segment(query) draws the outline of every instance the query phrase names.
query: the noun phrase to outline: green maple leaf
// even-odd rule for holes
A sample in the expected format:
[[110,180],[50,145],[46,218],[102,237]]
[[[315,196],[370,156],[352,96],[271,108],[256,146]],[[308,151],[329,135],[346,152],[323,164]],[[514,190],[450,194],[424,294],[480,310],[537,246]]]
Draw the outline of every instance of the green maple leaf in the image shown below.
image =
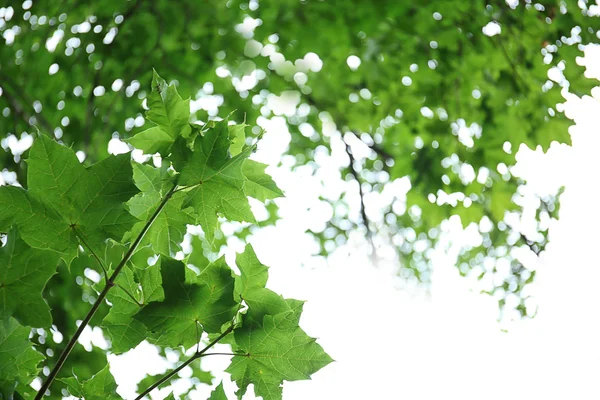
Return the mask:
[[191,266],[195,267],[200,274],[210,263],[204,254],[204,244],[198,235],[193,235],[191,241],[192,252],[186,257],[186,264],[188,268],[186,270],[186,279],[190,282],[195,282],[198,274],[194,271],[190,269],[190,265]]
[[76,255],[81,235],[91,246],[100,245],[107,237],[120,240],[136,220],[126,210],[123,203],[138,191],[132,181],[132,172],[129,154],[111,156],[87,168],[81,164],[72,150],[59,144],[46,136],[40,136],[34,143],[30,151],[28,162],[28,190],[16,187],[0,187],[0,230],[6,229],[12,225],[17,225],[22,238],[32,247],[51,250],[59,253],[68,264]]
[[[134,268],[130,263],[121,270],[115,281],[116,286],[107,293],[107,300],[113,305],[102,322],[102,326],[106,329],[111,339],[111,352],[120,354],[133,348],[146,338],[147,331],[144,325],[132,317],[144,306],[153,301],[162,301],[164,297],[160,272],[160,262],[144,269]],[[105,264],[109,274],[113,272],[111,267],[115,267],[122,258],[127,250],[125,246],[108,241],[105,253]],[[101,291],[105,284],[105,279],[97,284],[97,290]],[[140,251],[145,252],[146,248]]]
[[117,385],[107,365],[100,371],[91,378],[83,382],[81,382],[75,377],[64,378],[59,380],[66,384],[68,390],[71,395],[88,400],[119,400],[122,398],[116,393]]
[[212,243],[218,219],[217,215],[220,213],[230,220],[254,222],[254,217],[250,209],[247,197],[244,191],[244,185],[247,180],[242,171],[242,166],[252,149],[248,147],[234,157],[230,157],[229,152],[230,144],[227,121],[217,122],[214,128],[207,130],[204,135],[196,138],[194,144],[194,150],[191,154],[188,148],[183,143],[178,146],[178,157],[189,160],[186,164],[180,161],[175,163],[182,166],[179,186],[188,186],[187,195],[183,204],[184,207],[193,207],[197,215],[197,219],[204,231],[207,240]]
[[267,165],[251,160],[246,160],[243,165],[243,172],[248,180],[245,182],[244,189],[246,195],[254,198],[263,202],[268,199],[273,199],[283,196],[283,194],[269,175],[265,173]]
[[180,136],[186,137],[190,134],[191,128],[189,124],[190,112],[190,99],[183,100],[174,85],[168,85],[154,70],[152,82],[152,90],[147,99],[147,104],[149,109],[146,114],[147,119],[156,124],[156,125],[137,134],[128,140],[132,145],[148,154],[160,153],[166,155],[177,137]]
[[234,299],[234,280],[231,269],[227,266],[223,257],[205,268],[197,278],[195,283],[185,283],[185,266],[181,261],[165,258],[161,262],[161,270],[165,299],[161,302],[154,302],[143,308],[134,318],[143,323],[152,334],[153,342],[160,345],[173,347],[181,345],[188,348],[197,343],[202,330],[211,333],[221,332],[221,326],[232,319],[237,310],[237,304]]
[[36,377],[39,370],[38,365],[44,358],[40,353],[34,350],[32,344],[29,340],[30,329],[20,325],[14,318],[0,319],[0,361],[0,398],[11,399],[16,386],[19,381],[24,384],[28,384]]
[[228,128],[230,143],[229,151],[231,156],[235,156],[242,152],[245,145],[245,128],[249,126],[244,123],[241,124],[229,125]]
[[250,323],[261,324],[265,315],[269,314],[273,315],[285,312],[289,312],[294,310],[290,307],[291,302],[298,302],[301,306],[304,302],[297,300],[285,299],[280,295],[264,287],[268,279],[268,268],[259,261],[251,245],[247,245],[244,252],[237,255],[236,259],[236,263],[241,272],[241,276],[236,276],[235,289],[236,296],[240,296],[245,301],[249,308],[245,316],[245,323]]
[[52,321],[50,309],[41,294],[51,276],[55,274],[59,256],[55,253],[31,248],[19,238],[15,229],[8,233],[7,244],[0,249],[0,321],[13,315],[21,324],[37,327],[47,327],[51,325]]
[[125,267],[118,276],[115,282],[118,286],[110,290],[106,298],[112,305],[111,309],[102,322],[103,327],[105,327],[111,339],[111,350],[116,354],[120,354],[133,348],[146,338],[147,332],[145,326],[137,320],[133,319],[133,315],[138,312],[143,304],[143,294],[139,283],[135,281],[133,272],[130,268]]
[[[193,222],[194,218],[187,210],[181,210],[186,193],[176,192],[172,196],[145,235],[141,243],[142,247],[148,243],[158,253],[171,257],[181,250],[181,244],[185,235],[188,223]],[[174,187],[174,182],[166,168],[154,168],[148,165],[134,164],[133,169],[134,180],[141,192],[129,200],[128,205],[130,213],[141,220],[132,230],[132,237],[136,237],[143,228],[145,223],[160,204],[163,197]]]
[[227,396],[226,395],[223,387],[223,383],[222,382],[212,391],[211,395],[208,400],[227,400]]
[[245,299],[249,291],[256,288],[260,289],[265,288],[268,278],[268,268],[259,261],[251,245],[248,244],[243,253],[238,254],[236,257],[236,264],[240,270],[241,275],[236,277],[236,293]]
[[246,324],[234,331],[236,346],[234,350],[245,354],[233,357],[231,364],[226,370],[239,387],[237,394],[239,400],[246,392],[249,384],[254,384],[255,394],[266,400],[282,400],[282,384],[284,380],[290,381],[310,379],[310,376],[333,361],[324,351],[314,338],[309,337],[298,325],[299,310],[271,315],[265,315],[262,326],[254,324]]

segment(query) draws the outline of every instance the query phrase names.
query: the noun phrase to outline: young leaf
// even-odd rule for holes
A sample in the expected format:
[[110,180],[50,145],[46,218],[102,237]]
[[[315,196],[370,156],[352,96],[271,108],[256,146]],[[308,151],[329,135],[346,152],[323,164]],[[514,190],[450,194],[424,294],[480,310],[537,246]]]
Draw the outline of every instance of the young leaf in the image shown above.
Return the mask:
[[228,130],[227,121],[220,121],[211,129],[207,130],[203,136],[196,138],[193,151],[188,163],[182,168],[179,182],[180,186],[191,186],[183,205],[185,207],[192,206],[196,212],[198,220],[204,231],[207,240],[212,243],[214,239],[214,231],[217,225],[217,213],[221,213],[229,220],[254,222],[254,217],[249,206],[247,198],[243,190],[246,179],[242,171],[243,162],[249,155],[251,148],[246,149],[232,159],[228,154],[230,144]]
[[298,325],[297,314],[291,311],[273,315],[265,315],[262,327],[251,324],[235,330],[234,334],[237,347],[236,351],[245,353],[244,355],[234,356],[231,363],[227,370],[239,387],[237,394],[239,400],[246,392],[249,384],[254,384],[256,395],[261,396],[266,400],[282,400],[282,384],[284,380],[291,381],[309,379],[311,375],[333,361],[315,340],[307,335]]
[[24,384],[29,384],[35,377],[39,371],[38,365],[44,358],[41,354],[34,350],[32,344],[29,340],[30,329],[20,325],[14,318],[0,319],[0,360],[3,360],[0,364],[0,398],[11,399],[16,385],[19,381]]
[[137,134],[129,140],[132,145],[148,154],[152,154],[158,152],[166,156],[170,147],[178,136],[186,137],[190,134],[191,130],[189,123],[190,113],[190,99],[183,100],[174,85],[168,85],[154,70],[152,82],[152,90],[147,99],[149,109],[146,114],[146,118],[157,125]]
[[220,332],[222,325],[232,319],[237,309],[237,304],[233,297],[234,281],[230,269],[222,258],[204,269],[197,279],[197,283],[189,284],[185,282],[185,265],[180,261],[167,258],[163,258],[161,262],[161,269],[165,298],[164,302],[154,302],[145,307],[134,317],[144,324],[153,335],[154,343],[165,346],[175,347],[181,345],[188,348],[197,343],[199,329],[212,333]]
[[268,267],[264,266],[258,259],[251,245],[247,244],[244,252],[237,255],[236,260],[236,264],[240,270],[242,276],[236,276],[236,294],[245,298],[249,290],[256,288],[264,288],[268,279]]
[[223,387],[223,383],[222,382],[212,391],[211,395],[208,400],[227,400],[227,398]]
[[52,250],[60,254],[68,265],[75,255],[81,236],[93,246],[102,243],[107,237],[119,240],[131,227],[136,220],[125,209],[123,203],[138,191],[132,181],[132,172],[129,154],[111,156],[87,168],[80,163],[72,150],[61,145],[46,136],[40,136],[34,143],[30,151],[28,162],[28,191],[15,187],[0,187],[0,203],[4,206],[0,211],[0,229],[10,225],[17,225],[22,238],[32,247]]
[[243,165],[243,172],[247,179],[244,186],[244,191],[246,195],[254,198],[263,202],[268,199],[273,199],[283,196],[283,194],[269,175],[265,173],[267,165],[251,160],[246,160]]
[[31,248],[18,237],[17,231],[13,229],[8,235],[6,245],[0,249],[0,320],[4,320],[11,316],[15,317],[21,324],[37,327],[47,327],[51,325],[52,321],[49,307],[42,297],[42,292],[50,277],[54,275],[59,258],[56,253]]
[[245,301],[249,308],[245,316],[245,324],[261,324],[265,315],[269,314],[273,315],[281,313],[293,311],[289,302],[293,301],[298,302],[301,306],[304,302],[297,300],[285,299],[280,295],[270,290],[265,288],[268,277],[268,267],[264,266],[258,259],[251,245],[247,245],[245,251],[237,255],[236,259],[236,263],[241,272],[241,276],[235,276],[235,290],[236,296],[240,296]]
[[102,370],[97,373],[91,378],[83,382],[79,382],[78,377],[72,377],[60,379],[60,381],[66,384],[70,394],[74,396],[88,400],[119,400],[122,398],[116,393],[117,385],[109,369],[109,365],[106,365]]
[[229,148],[229,152],[231,156],[235,156],[242,152],[243,148],[245,145],[245,128],[249,126],[243,123],[242,124],[228,125],[229,137],[231,143]]

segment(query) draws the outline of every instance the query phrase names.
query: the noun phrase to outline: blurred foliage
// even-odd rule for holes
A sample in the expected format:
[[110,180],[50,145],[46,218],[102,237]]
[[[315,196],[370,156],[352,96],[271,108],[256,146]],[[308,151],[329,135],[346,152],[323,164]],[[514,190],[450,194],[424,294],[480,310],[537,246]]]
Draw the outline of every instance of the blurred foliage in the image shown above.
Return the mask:
[[[481,243],[463,248],[458,266],[462,274],[493,278],[507,262],[510,268],[486,290],[496,296],[502,306],[510,294],[514,308],[524,315],[535,315],[535,309],[526,307],[525,287],[535,276],[517,261],[513,249],[522,247],[539,254],[547,242],[548,219],[557,217],[559,194],[538,200],[536,237],[529,237],[504,220],[508,214],[526,218],[514,195],[524,182],[509,173],[520,145],[547,150],[551,142],[570,143],[569,120],[559,111],[564,89],[581,96],[596,84],[585,77],[575,59],[583,55],[584,45],[596,42],[600,23],[584,1],[404,1],[354,1],[340,2],[284,0],[278,2],[133,0],[76,1],[27,0],[0,7],[0,32],[5,43],[0,48],[0,164],[4,183],[25,185],[26,165],[21,158],[37,128],[80,151],[87,165],[106,157],[110,139],[127,139],[148,127],[143,109],[153,67],[179,85],[183,99],[191,95],[193,116],[201,122],[229,115],[254,127],[283,118],[291,137],[286,153],[294,157],[294,168],[306,166],[318,170],[315,154],[332,154],[340,144],[347,157],[340,178],[359,183],[336,198],[322,197],[335,211],[323,230],[312,232],[324,255],[347,240],[352,232],[382,237],[396,247],[402,264],[401,277],[429,281],[431,249],[439,242],[442,222],[457,214],[464,227],[475,226],[481,235]],[[86,313],[94,293],[82,266],[74,265],[76,283],[63,265],[46,287],[56,332],[63,332]],[[78,363],[84,381],[104,365],[103,352],[77,347],[68,363]],[[383,194],[387,189],[394,199],[381,209],[364,202],[349,204],[356,195]],[[57,354],[62,345],[48,338],[51,332],[40,329],[33,337],[43,351]],[[268,204],[265,225],[275,223],[278,214],[274,203]],[[406,197],[392,185],[407,179],[411,185]],[[279,97],[292,106],[283,110],[272,105]],[[233,233],[243,240],[251,231],[243,226]],[[216,236],[215,244],[225,245],[226,237]]]

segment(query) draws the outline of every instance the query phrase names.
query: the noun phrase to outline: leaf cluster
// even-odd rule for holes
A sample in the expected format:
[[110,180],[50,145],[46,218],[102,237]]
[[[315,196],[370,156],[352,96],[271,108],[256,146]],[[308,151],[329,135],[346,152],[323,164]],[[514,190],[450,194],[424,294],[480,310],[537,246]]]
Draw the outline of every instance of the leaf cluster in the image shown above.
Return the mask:
[[[239,386],[239,399],[254,382],[256,394],[268,399],[280,399],[283,380],[305,379],[332,361],[322,348],[298,326],[302,302],[283,298],[265,288],[268,273],[249,244],[236,260],[242,275],[237,275],[222,257],[210,263],[203,257],[203,246],[213,247],[219,218],[234,221],[256,222],[248,204],[248,195],[265,202],[283,195],[261,165],[249,158],[255,146],[245,144],[244,125],[230,125],[227,119],[211,122],[202,126],[190,123],[189,99],[182,99],[174,85],[169,85],[155,71],[148,101],[147,118],[156,125],[132,137],[130,142],[144,152],[161,154],[161,165],[140,164],[132,160],[129,153],[109,157],[88,167],[81,164],[73,150],[44,135],[36,137],[28,157],[29,173],[26,187],[0,186],[0,231],[8,231],[6,244],[0,250],[0,393],[3,398],[32,396],[29,385],[44,365],[52,370],[35,398],[40,398],[48,388],[54,397],[53,379],[58,376],[57,386],[65,389],[72,395],[90,400],[119,398],[114,379],[106,365],[89,376],[88,371],[60,371],[84,327],[100,308],[98,324],[110,341],[110,352],[118,354],[129,351],[145,340],[161,348],[186,350],[195,348],[195,354],[184,365],[202,356],[218,341],[231,344],[235,355],[228,370]],[[68,280],[74,280],[73,274],[83,268],[97,272],[98,281],[90,286],[96,298],[93,306],[57,361],[36,350],[29,339],[29,327],[51,329],[54,317],[44,296],[46,286],[59,269],[64,264]],[[182,242],[188,225],[199,225],[204,233],[192,253],[181,259]],[[145,394],[174,374],[176,370],[145,390]],[[225,397],[220,386],[213,396]],[[212,341],[203,346],[203,335]]]

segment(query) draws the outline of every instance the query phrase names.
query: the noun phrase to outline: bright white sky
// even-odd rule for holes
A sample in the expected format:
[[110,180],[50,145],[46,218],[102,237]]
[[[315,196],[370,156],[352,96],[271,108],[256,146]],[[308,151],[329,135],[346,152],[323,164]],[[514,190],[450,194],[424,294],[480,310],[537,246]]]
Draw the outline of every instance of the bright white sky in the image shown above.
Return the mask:
[[[518,156],[518,173],[528,179],[533,190],[544,194],[565,183],[567,189],[561,199],[560,221],[551,227],[551,242],[539,260],[529,261],[526,267],[539,270],[534,288],[540,311],[534,320],[514,322],[503,333],[496,321],[496,301],[485,295],[475,294],[453,265],[453,255],[437,254],[431,292],[402,289],[395,272],[397,266],[384,260],[375,265],[367,254],[363,237],[353,237],[350,244],[337,249],[327,262],[311,257],[314,246],[304,230],[327,216],[329,210],[306,211],[316,205],[318,193],[323,189],[318,179],[307,174],[292,174],[283,169],[271,171],[288,196],[280,202],[283,218],[276,226],[264,229],[251,239],[260,259],[271,267],[269,287],[285,296],[308,300],[301,323],[309,334],[319,338],[319,342],[336,361],[316,374],[311,381],[284,383],[285,400],[324,399],[507,399],[557,398],[596,399],[600,397],[600,359],[598,307],[600,293],[597,289],[599,274],[595,251],[600,215],[596,205],[598,189],[588,180],[600,172],[597,157],[600,139],[594,129],[594,118],[600,111],[600,102],[591,96],[580,99],[570,97],[565,110],[578,124],[572,128],[573,147],[554,145],[547,155],[522,148]],[[130,397],[135,389],[134,381],[142,378],[141,371],[152,369],[154,373],[164,369],[152,347],[142,344],[135,350],[111,362],[112,370],[118,378],[121,394]],[[283,149],[287,138],[283,123],[275,119],[256,158],[273,163],[273,148]],[[218,385],[229,357],[214,356],[204,359],[205,366],[215,371]],[[207,387],[191,392],[190,398],[206,399],[211,389]],[[335,178],[335,169],[325,159],[322,165]],[[233,396],[234,386],[224,377],[228,394]],[[241,251],[241,244],[232,241],[231,250]],[[163,389],[152,398],[162,398],[169,392]],[[180,380],[175,387],[186,387],[185,380]]]
[[[262,229],[250,239],[261,261],[271,267],[269,287],[285,296],[307,300],[301,324],[309,335],[319,337],[319,342],[336,361],[316,374],[311,381],[284,383],[284,400],[325,399],[439,399],[443,398],[478,399],[600,399],[600,387],[597,383],[600,372],[600,323],[597,310],[600,300],[597,284],[600,277],[595,249],[600,216],[596,203],[600,192],[589,180],[600,173],[597,157],[600,139],[595,131],[596,116],[600,114],[600,89],[595,89],[592,97],[577,98],[567,93],[566,114],[578,124],[571,128],[573,147],[554,145],[546,155],[523,147],[517,155],[518,164],[512,172],[527,179],[530,191],[541,194],[554,192],[560,185],[567,185],[561,200],[560,221],[552,225],[549,245],[539,259],[522,260],[528,268],[538,271],[533,291],[540,310],[534,320],[514,322],[500,327],[496,320],[498,303],[489,296],[476,294],[468,280],[460,277],[454,265],[455,254],[437,252],[430,291],[407,287],[395,276],[399,266],[386,246],[377,249],[380,259],[375,262],[368,254],[364,236],[354,235],[349,244],[336,249],[327,261],[312,256],[316,248],[306,229],[319,226],[331,216],[332,209],[318,200],[318,195],[333,196],[347,190],[349,203],[357,205],[358,191],[354,183],[340,180],[339,165],[345,162],[343,143],[335,130],[327,128],[325,134],[331,135],[332,153],[317,155],[318,170],[315,174],[308,168],[292,173],[287,166],[269,170],[286,194],[286,198],[278,201],[282,218],[275,226]],[[119,384],[119,392],[126,398],[133,398],[137,382],[147,373],[163,373],[170,366],[160,359],[154,347],[144,343],[121,357],[111,356],[111,369]],[[275,166],[290,139],[282,116],[258,121],[267,131],[254,158]],[[233,399],[234,386],[222,372],[228,364],[228,357],[214,356],[202,360],[216,375],[214,387],[224,378],[229,396]],[[408,188],[405,181],[397,181],[381,196],[372,196],[366,200],[371,209],[395,196],[402,197]],[[586,57],[580,61],[587,66],[589,78],[600,78],[600,46],[586,48]],[[205,386],[189,393],[191,399],[206,399],[212,388]],[[230,242],[227,256],[232,262],[235,251],[242,251],[243,245],[234,239]],[[175,394],[189,385],[185,378],[175,381]],[[98,331],[84,337],[84,341],[102,342]],[[153,392],[153,399],[165,398],[170,389]],[[548,77],[559,82],[562,74],[555,70]],[[253,207],[260,221],[261,205],[253,202]],[[364,149],[353,147],[358,160]],[[354,217],[358,219],[358,208],[354,207]],[[223,345],[214,351],[228,351]],[[249,393],[244,399],[255,398]]]
[[[526,267],[538,271],[533,290],[540,309],[535,319],[515,322],[501,329],[496,320],[498,303],[489,296],[476,294],[468,280],[460,277],[454,263],[455,254],[436,253],[431,289],[405,288],[396,274],[399,267],[385,245],[377,251],[382,258],[375,262],[369,255],[364,236],[354,235],[349,244],[336,249],[327,261],[312,256],[316,246],[305,230],[318,226],[331,217],[332,210],[317,199],[320,195],[335,197],[348,189],[351,206],[358,203],[356,183],[340,181],[339,165],[346,161],[341,138],[330,128],[324,133],[332,137],[332,155],[320,154],[315,158],[320,167],[315,175],[308,167],[292,174],[286,166],[270,171],[287,196],[278,201],[282,218],[275,226],[262,229],[250,239],[261,261],[271,267],[269,287],[285,296],[307,300],[301,324],[308,334],[319,338],[319,342],[336,361],[313,376],[313,381],[289,382],[284,385],[284,400],[327,399],[435,400],[442,399],[600,399],[600,323],[598,315],[600,271],[597,258],[597,228],[600,224],[599,189],[590,179],[599,176],[597,118],[600,113],[600,87],[596,89],[582,100],[567,94],[566,114],[578,124],[570,129],[574,146],[553,146],[547,155],[522,148],[517,155],[518,165],[512,172],[528,179],[529,190],[538,193],[553,193],[560,184],[567,186],[561,200],[560,220],[551,226],[550,243],[539,259],[524,260]],[[178,360],[170,359],[171,365],[164,363],[153,346],[144,343],[120,357],[111,356],[111,369],[119,384],[119,394],[133,399],[137,382],[147,373],[162,374]],[[289,141],[289,135],[282,116],[258,121],[267,132],[254,158],[272,165],[277,164]],[[228,363],[228,357],[214,356],[202,360],[216,376],[214,387],[224,378],[228,397],[233,398],[234,386],[223,372]],[[405,181],[397,181],[380,196],[373,195],[366,199],[371,211],[395,196],[402,197],[408,188]],[[588,46],[580,62],[588,68],[586,76],[600,80],[600,46]],[[277,116],[294,114],[298,99],[288,92],[281,99],[269,98],[269,106]],[[14,136],[6,140],[12,150],[29,148],[32,138],[26,134],[20,141]],[[190,393],[191,399],[206,399],[212,388],[205,386]],[[102,344],[100,331],[89,332],[81,341]],[[230,261],[243,245],[232,239],[227,255]],[[490,22],[483,30],[488,35],[502,34],[499,25]],[[562,72],[556,68],[549,72],[548,78],[562,84]],[[188,385],[186,379],[174,380],[176,394]],[[359,67],[360,59],[352,55],[348,59],[349,68]],[[265,47],[277,65],[285,63],[279,55]],[[165,398],[170,389],[153,392],[153,399]],[[352,149],[359,160],[364,149],[357,145]],[[3,173],[0,177],[0,184],[15,179]],[[309,53],[313,66],[321,62],[314,53]],[[262,205],[253,202],[254,209],[260,219]],[[217,346],[214,351],[228,351],[226,346]],[[353,217],[358,220],[358,209],[354,206]],[[238,85],[254,85],[241,80]],[[249,393],[244,399],[255,398]]]

